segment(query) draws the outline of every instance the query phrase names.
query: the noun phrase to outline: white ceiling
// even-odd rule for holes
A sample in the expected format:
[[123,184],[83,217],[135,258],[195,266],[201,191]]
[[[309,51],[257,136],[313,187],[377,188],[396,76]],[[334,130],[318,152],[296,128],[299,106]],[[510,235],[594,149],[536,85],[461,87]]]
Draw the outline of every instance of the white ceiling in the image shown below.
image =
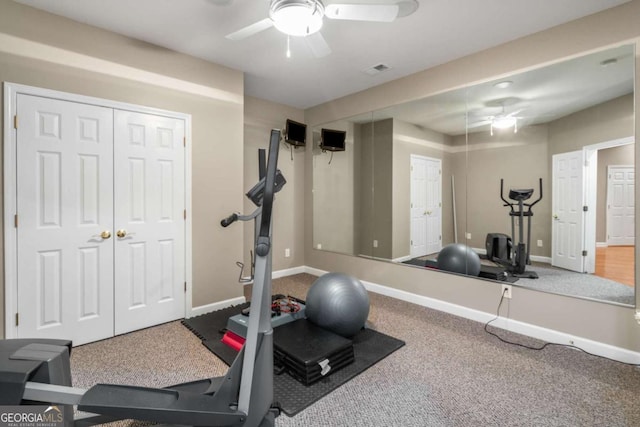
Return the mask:
[[[549,122],[634,92],[635,45],[629,44],[604,50],[525,72],[424,98],[358,116],[349,120],[356,122],[364,122],[392,117],[428,129],[450,135],[460,135],[466,132],[485,131],[489,129],[490,118],[510,114],[518,118],[519,127]],[[499,88],[495,84],[507,81],[511,83],[507,88]]]
[[[308,108],[359,91],[591,14],[625,3],[630,0],[421,0],[418,10],[413,14],[390,23],[374,23],[350,21],[325,20],[322,33],[333,52],[322,58],[314,58],[304,40],[291,38],[292,58],[285,58],[287,37],[273,28],[241,41],[230,41],[223,36],[268,17],[269,0],[14,0],[19,2],[82,22],[198,57],[245,72],[245,94],[299,108]],[[363,71],[382,62],[392,68],[374,76],[366,75]],[[326,0],[325,3],[393,3],[394,0]]]

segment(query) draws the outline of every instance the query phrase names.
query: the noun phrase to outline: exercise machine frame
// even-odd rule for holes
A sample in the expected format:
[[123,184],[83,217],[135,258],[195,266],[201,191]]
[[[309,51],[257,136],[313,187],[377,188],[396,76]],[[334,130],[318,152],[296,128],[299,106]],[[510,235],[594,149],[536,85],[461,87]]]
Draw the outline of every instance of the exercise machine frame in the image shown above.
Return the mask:
[[[507,238],[506,248],[501,248],[507,257],[503,258],[495,255],[495,247],[493,243],[489,244],[489,234],[487,240],[487,259],[506,267],[507,271],[514,277],[535,279],[539,277],[535,271],[526,271],[526,266],[531,264],[530,257],[531,221],[533,214],[532,207],[542,200],[543,195],[542,178],[539,178],[539,195],[537,199],[529,204],[524,202],[530,199],[534,191],[533,189],[510,189],[508,197],[512,202],[508,200],[504,196],[504,179],[500,179],[500,198],[504,202],[503,206],[509,207],[509,215],[511,219],[511,238]],[[518,240],[514,247],[512,240],[516,235],[516,219],[518,219]],[[524,229],[525,217],[527,221],[527,231],[526,244],[524,240]]]
[[[69,356],[72,342],[66,340],[22,339],[0,341],[0,405],[17,405],[35,402],[64,405],[77,405],[79,410],[90,414],[74,420],[74,425],[93,425],[123,419],[134,419],[166,424],[211,426],[273,427],[280,411],[273,401],[273,332],[271,324],[272,226],[272,211],[274,195],[287,182],[277,168],[280,137],[280,130],[271,130],[268,162],[265,167],[265,151],[260,149],[260,181],[246,194],[258,207],[251,215],[233,214],[220,222],[225,227],[238,220],[242,221],[255,220],[257,233],[255,241],[255,272],[246,342],[225,376],[196,381],[160,389],[121,385],[99,384],[87,390],[71,387]],[[65,410],[65,417],[73,414],[69,406]]]

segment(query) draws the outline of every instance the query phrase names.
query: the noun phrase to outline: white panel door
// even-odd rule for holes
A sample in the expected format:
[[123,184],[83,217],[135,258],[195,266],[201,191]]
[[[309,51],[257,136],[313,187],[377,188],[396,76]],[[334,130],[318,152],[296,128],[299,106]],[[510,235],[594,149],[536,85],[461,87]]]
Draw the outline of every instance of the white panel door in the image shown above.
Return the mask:
[[584,221],[583,200],[583,175],[584,155],[582,151],[577,151],[553,155],[552,198],[552,210],[553,214],[552,227],[552,265],[574,271],[584,272],[584,258],[582,254],[584,234],[583,225]]
[[185,309],[185,223],[184,214],[185,204],[184,149],[185,125],[184,120],[132,112],[115,110],[115,152],[114,156],[115,178],[115,228],[123,237],[115,236],[115,333],[119,334],[184,317]]
[[441,199],[442,201],[441,190],[442,186],[441,179],[441,161],[438,159],[427,158],[426,165],[427,171],[426,175],[427,193],[426,205],[427,221],[427,234],[426,238],[427,248],[427,254],[438,253],[442,248],[442,241],[441,237],[442,231],[442,216]]
[[411,171],[410,175],[411,183],[411,205],[410,209],[411,221],[410,234],[411,238],[410,245],[410,256],[413,258],[439,252],[442,248],[441,237],[442,222],[441,213],[441,160],[416,155],[411,155]]
[[113,336],[113,237],[100,237],[103,231],[112,232],[113,209],[112,144],[113,117],[111,109],[27,95],[17,95],[17,114],[19,118],[17,133],[17,207],[18,218],[17,237],[18,282],[17,303],[19,316],[18,337],[33,337],[71,339],[76,345]]
[[635,205],[634,201],[635,177],[634,166],[609,166],[608,171],[607,214],[607,241],[608,245],[635,245]]
[[427,233],[427,175],[426,158],[411,155],[411,168],[410,175],[411,179],[410,196],[411,197],[410,204],[410,256],[413,258],[423,256],[427,254],[427,243],[426,239]]

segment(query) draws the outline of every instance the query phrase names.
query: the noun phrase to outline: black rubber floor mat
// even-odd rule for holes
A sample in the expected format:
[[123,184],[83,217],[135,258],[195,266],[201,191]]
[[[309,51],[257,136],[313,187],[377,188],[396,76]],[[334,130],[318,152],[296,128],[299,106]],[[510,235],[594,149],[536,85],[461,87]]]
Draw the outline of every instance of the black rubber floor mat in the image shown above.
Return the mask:
[[[364,329],[353,337],[353,344],[355,361],[336,372],[309,386],[304,385],[286,373],[274,376],[274,400],[280,404],[284,413],[291,416],[296,414],[389,355],[404,345],[403,341],[370,329]],[[226,345],[221,342],[228,317],[236,314],[249,305],[243,304],[184,320],[182,323],[200,338],[205,346],[227,364],[231,364],[237,353]]]

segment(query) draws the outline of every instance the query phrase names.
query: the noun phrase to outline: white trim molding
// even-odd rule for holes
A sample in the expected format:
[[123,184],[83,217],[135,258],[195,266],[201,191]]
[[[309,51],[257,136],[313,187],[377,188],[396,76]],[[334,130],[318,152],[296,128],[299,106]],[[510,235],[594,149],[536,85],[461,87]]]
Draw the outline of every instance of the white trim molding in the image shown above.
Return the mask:
[[[512,332],[517,333],[548,342],[577,347],[592,354],[631,364],[640,364],[640,353],[558,331],[499,316],[491,325]],[[494,313],[488,313],[451,303],[366,281],[361,281],[368,291],[425,307],[455,315],[464,318],[483,323],[487,323],[496,317]],[[328,272],[310,267],[304,267],[305,272],[316,276],[320,276]]]
[[244,103],[244,96],[224,90],[187,81],[113,62],[82,54],[68,50],[32,41],[6,34],[0,33],[0,51],[10,54],[67,66],[111,76],[179,91],[241,105]]

